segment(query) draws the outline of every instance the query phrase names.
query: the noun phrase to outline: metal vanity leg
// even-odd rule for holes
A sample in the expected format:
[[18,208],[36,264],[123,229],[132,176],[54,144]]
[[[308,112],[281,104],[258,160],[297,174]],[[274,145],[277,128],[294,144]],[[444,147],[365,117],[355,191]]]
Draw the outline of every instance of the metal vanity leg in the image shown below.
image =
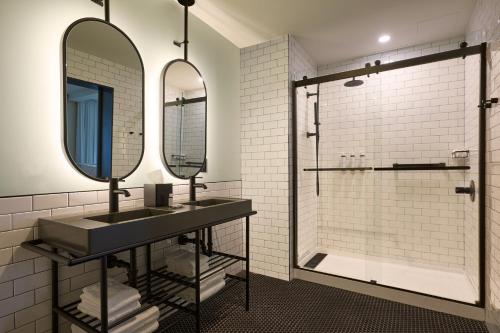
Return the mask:
[[146,247],[146,270],[147,290],[147,297],[149,298],[151,295],[151,244],[147,244]]
[[[59,292],[58,277],[58,262],[54,260],[51,261],[52,269],[52,332],[57,333],[59,332],[59,323],[58,314],[56,311],[56,307],[57,309],[59,305],[58,296]],[[54,252],[57,253],[57,249],[53,249]]]
[[246,287],[246,311],[249,311],[250,293],[250,246],[249,242],[250,236],[250,225],[249,220],[250,222],[250,217],[246,215],[245,229],[246,227],[246,263],[246,283],[245,281]]
[[100,296],[101,326],[101,333],[108,333],[108,296],[107,273],[107,256],[102,256],[101,261],[100,292]]
[[200,305],[201,303],[200,298],[201,294],[200,287],[200,230],[196,230],[195,242],[196,246],[195,247],[195,286],[196,308],[196,332],[201,332],[201,322],[200,324],[201,316],[201,312]]
[[134,287],[135,289],[137,286],[137,263],[136,258],[137,260],[136,253],[136,248],[134,248],[130,250],[130,280],[129,282],[130,286]]
[[208,244],[207,242],[208,250],[208,256],[211,257],[213,253],[213,240],[212,227],[208,227]]

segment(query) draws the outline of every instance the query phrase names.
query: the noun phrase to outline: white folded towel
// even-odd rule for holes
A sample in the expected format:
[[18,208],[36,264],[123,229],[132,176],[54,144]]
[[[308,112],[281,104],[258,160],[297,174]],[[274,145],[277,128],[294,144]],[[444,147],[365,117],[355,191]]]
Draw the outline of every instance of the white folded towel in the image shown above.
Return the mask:
[[[225,286],[225,280],[221,279],[223,280],[217,280],[215,284],[210,285],[206,288],[201,288],[200,300],[201,302],[216,294],[219,291]],[[196,294],[194,289],[190,288],[184,290],[176,295],[183,299],[192,303],[196,303]]]
[[[167,250],[166,254],[167,260],[172,259],[174,259],[179,256],[190,255],[191,257],[191,261],[194,262],[195,258],[195,251],[192,247],[184,246],[184,247],[172,249]],[[200,263],[203,264],[208,263],[210,257],[207,256],[200,253]]]
[[225,279],[225,271],[223,268],[222,270],[201,281],[200,284],[201,289],[210,287],[210,286],[214,285],[218,282]]
[[[132,312],[140,308],[141,304],[137,301],[133,301],[133,302],[126,305],[120,308],[112,310],[108,309],[108,320],[110,323],[115,321]],[[77,307],[79,311],[88,315],[101,319],[100,304],[89,303],[83,300]]]
[[[141,327],[134,331],[126,332],[127,333],[152,333],[158,329],[159,325],[158,321],[156,321],[150,324],[147,324]],[[71,325],[71,329],[72,333],[85,333],[87,332],[82,330],[82,329],[75,325]],[[110,330],[110,333],[115,333],[112,328],[112,330]]]
[[[109,330],[109,333],[150,333],[158,328],[159,308],[154,306],[143,312],[123,323]],[[78,327],[74,325],[71,326],[73,333],[78,333],[85,332]]]
[[[183,249],[178,249],[166,253],[166,259],[167,269],[172,272],[189,277],[194,277],[196,268],[195,265],[195,255],[193,252]],[[200,273],[209,269],[208,260],[210,259],[207,256],[200,254]]]
[[[113,279],[108,279],[108,308],[111,312],[124,306],[140,299],[140,295],[137,289],[125,285]],[[83,288],[83,297],[82,302],[84,299],[94,304],[100,304],[100,282],[91,285]]]

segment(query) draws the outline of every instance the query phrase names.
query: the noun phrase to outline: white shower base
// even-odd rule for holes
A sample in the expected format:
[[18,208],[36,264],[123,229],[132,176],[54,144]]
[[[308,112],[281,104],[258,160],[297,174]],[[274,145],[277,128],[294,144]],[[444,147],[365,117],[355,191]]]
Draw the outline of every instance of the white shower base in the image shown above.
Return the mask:
[[478,298],[476,289],[464,273],[412,266],[401,263],[388,262],[381,258],[370,257],[366,258],[335,254],[328,254],[314,270],[315,271],[366,281],[375,280],[379,284],[441,297],[469,303],[475,303]]

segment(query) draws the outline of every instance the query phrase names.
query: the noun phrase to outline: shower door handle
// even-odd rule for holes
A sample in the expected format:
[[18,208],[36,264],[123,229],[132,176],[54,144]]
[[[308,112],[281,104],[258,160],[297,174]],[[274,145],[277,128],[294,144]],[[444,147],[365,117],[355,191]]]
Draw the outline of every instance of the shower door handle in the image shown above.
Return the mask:
[[456,187],[455,189],[455,193],[458,194],[469,194],[471,201],[474,201],[475,199],[475,185],[473,180],[471,180],[470,183],[469,187]]

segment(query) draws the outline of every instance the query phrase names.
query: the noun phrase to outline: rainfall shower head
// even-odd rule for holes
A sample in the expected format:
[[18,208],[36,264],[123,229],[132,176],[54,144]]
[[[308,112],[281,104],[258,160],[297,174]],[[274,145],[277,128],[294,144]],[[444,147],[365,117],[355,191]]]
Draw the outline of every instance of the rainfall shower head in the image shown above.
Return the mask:
[[357,80],[354,78],[350,81],[348,81],[345,83],[344,84],[345,87],[356,87],[362,85],[364,82],[361,80]]

